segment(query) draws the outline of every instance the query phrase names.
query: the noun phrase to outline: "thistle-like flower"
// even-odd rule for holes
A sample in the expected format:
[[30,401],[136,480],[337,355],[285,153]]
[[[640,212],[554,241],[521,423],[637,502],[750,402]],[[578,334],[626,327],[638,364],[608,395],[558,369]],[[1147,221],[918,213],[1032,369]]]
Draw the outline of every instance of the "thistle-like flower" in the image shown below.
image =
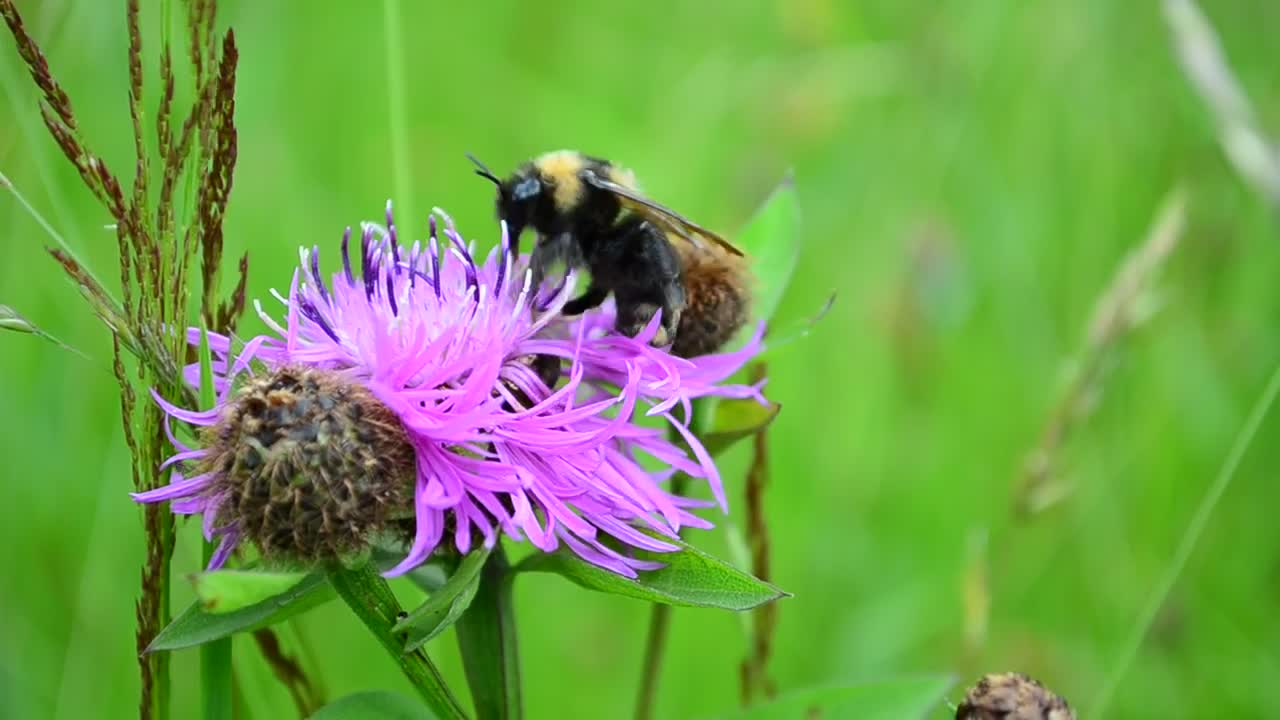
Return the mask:
[[[139,502],[171,501],[174,513],[203,515],[206,537],[222,539],[209,567],[218,568],[241,539],[251,540],[267,555],[308,560],[332,559],[366,546],[377,533],[412,522],[412,541],[404,558],[388,575],[401,574],[422,563],[444,543],[465,554],[477,541],[491,547],[502,533],[550,552],[563,544],[587,561],[628,577],[661,564],[634,556],[634,549],[668,553],[680,527],[711,527],[691,510],[712,504],[672,494],[662,486],[675,471],[704,480],[722,509],[727,504],[715,463],[689,428],[693,399],[705,396],[763,399],[759,386],[724,383],[761,349],[762,326],[740,351],[683,359],[651,345],[660,317],[633,338],[615,333],[610,308],[568,319],[559,312],[574,290],[572,273],[556,288],[532,288],[526,257],[513,257],[504,225],[501,243],[480,263],[446,214],[440,235],[433,215],[428,242],[401,245],[388,203],[385,226],[363,224],[356,271],[348,251],[350,228],[342,240],[342,269],[325,281],[317,247],[304,251],[287,298],[283,325],[257,305],[259,314],[275,333],[240,342],[209,334],[218,401],[214,408],[196,413],[160,401],[170,418],[201,427],[196,448],[171,438],[179,451],[165,465],[176,465],[170,485],[134,496]],[[641,414],[662,419],[684,442],[669,441],[663,429],[636,422]],[[200,368],[189,366],[186,381],[196,384]]]

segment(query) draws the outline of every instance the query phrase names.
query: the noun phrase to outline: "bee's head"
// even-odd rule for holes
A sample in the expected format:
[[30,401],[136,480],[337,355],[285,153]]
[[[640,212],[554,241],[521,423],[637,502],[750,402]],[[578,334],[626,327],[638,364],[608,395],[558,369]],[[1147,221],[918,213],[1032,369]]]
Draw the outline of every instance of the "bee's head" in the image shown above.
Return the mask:
[[530,165],[523,166],[505,180],[498,177],[476,158],[468,152],[467,157],[477,166],[476,173],[494,183],[497,187],[496,208],[498,218],[507,223],[509,237],[513,248],[518,248],[519,235],[534,219],[535,210],[540,202],[543,194],[544,184],[537,170]]

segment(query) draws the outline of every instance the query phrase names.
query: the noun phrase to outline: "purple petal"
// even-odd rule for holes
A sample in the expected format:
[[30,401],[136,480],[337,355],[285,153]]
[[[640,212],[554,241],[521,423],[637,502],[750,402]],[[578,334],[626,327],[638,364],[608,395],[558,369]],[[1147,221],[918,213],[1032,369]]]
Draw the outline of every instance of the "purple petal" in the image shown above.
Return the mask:
[[163,398],[153,387],[150,392],[155,402],[170,416],[194,425],[207,426],[215,423],[221,409],[216,407],[209,410],[199,412],[185,410],[173,405]]
[[211,571],[219,569],[223,566],[238,543],[239,539],[239,533],[235,531],[228,531],[223,537],[216,551],[211,555],[207,570]]
[[210,483],[216,473],[205,473],[188,478],[184,478],[176,471],[172,476],[173,480],[170,484],[144,492],[130,493],[131,497],[136,501],[142,503],[149,503],[175,499],[189,495],[202,489]]

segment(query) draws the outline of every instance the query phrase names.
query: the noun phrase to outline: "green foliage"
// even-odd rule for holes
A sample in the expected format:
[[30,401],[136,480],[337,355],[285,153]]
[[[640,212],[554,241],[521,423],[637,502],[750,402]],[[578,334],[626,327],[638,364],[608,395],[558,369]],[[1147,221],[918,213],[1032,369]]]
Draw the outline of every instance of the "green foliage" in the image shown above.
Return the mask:
[[404,651],[402,640],[392,629],[403,612],[399,603],[388,584],[371,561],[357,562],[350,567],[334,565],[328,569],[329,583],[360,622],[391,657],[395,664],[430,708],[443,720],[465,720],[466,715],[451,688],[434,663],[423,650]]
[[664,541],[680,546],[680,551],[669,553],[637,552],[637,557],[666,563],[664,568],[641,573],[637,579],[628,579],[594,565],[563,549],[552,553],[541,553],[530,556],[517,567],[517,571],[554,573],[590,590],[674,606],[703,607],[742,611],[785,597],[787,593],[696,548],[679,541],[664,537]]
[[718,456],[740,440],[751,436],[765,429],[772,423],[782,407],[773,401],[764,406],[752,399],[730,399],[716,402],[712,423],[701,439],[706,450],[713,456]]
[[405,633],[405,652],[413,651],[433,639],[456,622],[471,604],[480,582],[480,572],[490,554],[490,549],[478,548],[461,559],[457,567],[441,587],[431,594],[429,598],[393,627],[394,633]]
[[512,599],[512,575],[503,549],[499,547],[490,555],[485,563],[474,602],[456,624],[458,645],[478,720],[520,720],[523,716],[523,692],[515,615]]
[[954,682],[947,676],[927,677],[906,677],[846,687],[836,687],[794,691],[766,704],[750,707],[735,713],[718,716],[718,720],[793,720],[799,718],[856,718],[860,720],[923,720],[927,717],[936,717],[928,713],[941,705],[943,695]]
[[788,172],[786,178],[777,186],[732,242],[748,254],[755,282],[753,289],[753,318],[758,320],[770,321],[792,280],[801,252],[800,207],[793,176]]
[[274,601],[300,585],[309,577],[307,573],[295,572],[265,572],[253,570],[220,570],[191,575],[191,580],[202,610],[211,614],[220,614],[233,612],[268,601]]
[[[333,598],[334,594],[323,573],[309,573],[284,591],[230,611],[210,612],[203,609],[200,601],[191,604],[161,631],[147,651],[151,652],[175,650],[198,645],[239,633],[273,625],[325,603]],[[245,578],[256,573],[226,571],[221,571],[208,576],[220,575],[224,572],[231,573],[214,584],[223,587],[241,582],[241,587],[232,590],[224,597],[228,605],[234,606],[246,598],[261,594],[263,586],[254,580]],[[274,578],[265,583],[279,588],[278,578]]]
[[216,391],[212,366],[212,353],[209,345],[208,328],[201,328],[199,345],[197,349],[200,375],[199,380],[199,391],[200,409],[212,408],[216,401]]
[[387,691],[366,691],[345,696],[325,706],[311,716],[311,720],[434,720],[435,716],[425,706],[400,694]]

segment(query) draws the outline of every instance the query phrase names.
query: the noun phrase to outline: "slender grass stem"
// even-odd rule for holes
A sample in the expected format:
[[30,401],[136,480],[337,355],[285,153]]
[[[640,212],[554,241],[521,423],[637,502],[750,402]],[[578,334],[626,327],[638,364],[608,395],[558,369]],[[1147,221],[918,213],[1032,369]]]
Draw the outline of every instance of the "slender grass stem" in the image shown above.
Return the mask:
[[1150,629],[1173,588],[1177,582],[1220,500],[1229,486],[1244,456],[1280,392],[1280,365],[1278,365],[1238,435],[1217,475],[1206,491],[1189,523],[1169,564],[1135,623],[1124,645],[1118,661],[1094,701],[1089,716],[1099,719],[1103,717],[1117,689],[1135,660]]
[[27,213],[63,251],[86,268],[86,272],[89,272],[75,252],[66,240],[35,208],[4,173],[0,171],[0,189],[8,190]]
[[391,145],[391,160],[395,197],[401,201],[407,201],[413,194],[409,169],[409,145],[407,127],[407,113],[404,74],[405,65],[401,29],[401,9],[399,0],[384,0],[384,43],[388,92],[388,116]]

